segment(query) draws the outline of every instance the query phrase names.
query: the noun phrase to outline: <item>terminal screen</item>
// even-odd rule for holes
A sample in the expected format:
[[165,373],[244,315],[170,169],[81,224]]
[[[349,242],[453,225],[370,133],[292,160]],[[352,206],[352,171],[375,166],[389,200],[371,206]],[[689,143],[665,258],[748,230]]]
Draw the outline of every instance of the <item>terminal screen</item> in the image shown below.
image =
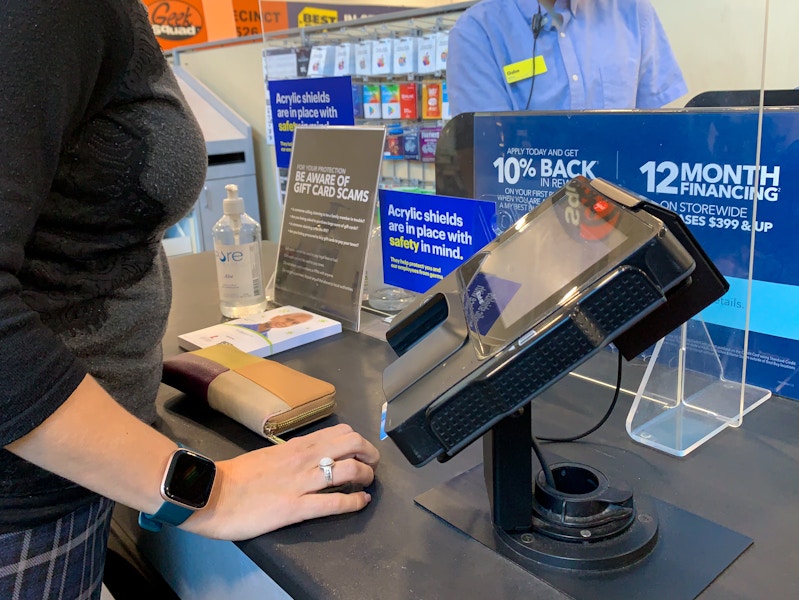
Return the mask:
[[605,274],[624,256],[634,238],[636,247],[643,236],[652,234],[652,226],[623,211],[611,201],[598,194],[583,195],[574,189],[566,189],[564,193],[541,205],[505,232],[496,247],[478,254],[469,261],[473,264],[462,271],[469,279],[461,281],[465,312],[470,331],[478,337],[481,346],[495,350],[513,341],[551,314],[586,286]]

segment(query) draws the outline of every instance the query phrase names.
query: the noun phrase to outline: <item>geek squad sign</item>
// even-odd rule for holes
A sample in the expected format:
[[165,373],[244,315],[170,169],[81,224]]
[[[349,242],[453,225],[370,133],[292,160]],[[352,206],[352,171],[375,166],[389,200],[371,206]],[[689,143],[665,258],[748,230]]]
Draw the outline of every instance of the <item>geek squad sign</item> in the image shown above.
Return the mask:
[[196,4],[180,0],[158,0],[147,3],[149,18],[154,34],[165,49],[176,45],[188,43],[198,43],[207,41],[207,36],[201,4]]

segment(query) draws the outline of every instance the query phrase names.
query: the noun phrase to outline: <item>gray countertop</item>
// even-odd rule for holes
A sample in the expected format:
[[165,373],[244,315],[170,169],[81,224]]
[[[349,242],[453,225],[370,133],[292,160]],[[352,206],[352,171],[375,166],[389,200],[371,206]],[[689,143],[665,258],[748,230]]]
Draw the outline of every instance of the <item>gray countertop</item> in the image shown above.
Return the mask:
[[[338,412],[324,423],[347,422],[378,446],[382,454],[370,506],[358,513],[301,523],[236,545],[294,598],[405,599],[414,598],[565,598],[569,597],[415,504],[414,498],[482,462],[482,448],[479,441],[445,464],[433,463],[418,469],[411,466],[389,440],[379,441],[383,370],[394,358],[393,351],[379,336],[380,324],[365,319],[370,335],[348,331],[275,356],[275,360],[333,383],[337,388]],[[776,396],[745,417],[742,428],[726,430],[684,458],[676,458],[634,443],[623,429],[631,398],[624,396],[609,422],[581,443],[545,445],[547,450],[568,458],[594,456],[599,464],[608,459],[635,489],[752,538],[754,543],[701,594],[701,599],[793,598],[799,560],[795,538],[799,530],[799,445],[799,403]],[[184,397],[167,387],[158,397],[159,429],[217,460],[264,445],[265,441],[232,421]],[[204,254],[173,258],[174,303],[164,347],[166,355],[178,352],[176,335],[219,320],[212,255]],[[602,388],[587,398],[565,379],[531,404],[536,435],[558,436],[584,431],[603,414],[612,393]],[[274,245],[265,245],[265,266],[274,263]]]

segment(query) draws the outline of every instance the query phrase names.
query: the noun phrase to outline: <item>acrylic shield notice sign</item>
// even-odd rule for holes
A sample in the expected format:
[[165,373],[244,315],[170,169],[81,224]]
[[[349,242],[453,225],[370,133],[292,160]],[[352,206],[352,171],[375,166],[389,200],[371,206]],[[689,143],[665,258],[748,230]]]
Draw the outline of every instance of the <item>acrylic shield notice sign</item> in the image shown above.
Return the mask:
[[350,77],[311,77],[304,79],[296,79],[272,81],[268,82],[277,165],[281,168],[289,168],[292,149],[294,130],[301,125],[354,125],[352,89],[352,81]]
[[426,291],[494,238],[493,230],[496,208],[494,202],[390,190],[380,190],[380,221],[382,229],[382,251],[384,279],[386,283],[420,293]]
[[286,196],[276,269],[274,294],[276,302],[300,307],[329,316],[341,322],[344,327],[357,331],[359,327],[365,258],[376,203],[385,133],[384,127],[313,127],[299,126],[294,133],[294,146],[288,176]]

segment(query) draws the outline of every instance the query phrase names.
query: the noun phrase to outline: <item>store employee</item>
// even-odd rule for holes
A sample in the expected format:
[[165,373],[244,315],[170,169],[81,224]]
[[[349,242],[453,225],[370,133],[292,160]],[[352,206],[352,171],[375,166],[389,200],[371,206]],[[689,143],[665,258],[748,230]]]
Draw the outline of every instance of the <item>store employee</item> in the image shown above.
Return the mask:
[[450,106],[453,115],[465,112],[523,110],[557,110],[658,108],[684,95],[687,87],[656,13],[648,0],[483,0],[462,14],[450,32],[447,77]]

